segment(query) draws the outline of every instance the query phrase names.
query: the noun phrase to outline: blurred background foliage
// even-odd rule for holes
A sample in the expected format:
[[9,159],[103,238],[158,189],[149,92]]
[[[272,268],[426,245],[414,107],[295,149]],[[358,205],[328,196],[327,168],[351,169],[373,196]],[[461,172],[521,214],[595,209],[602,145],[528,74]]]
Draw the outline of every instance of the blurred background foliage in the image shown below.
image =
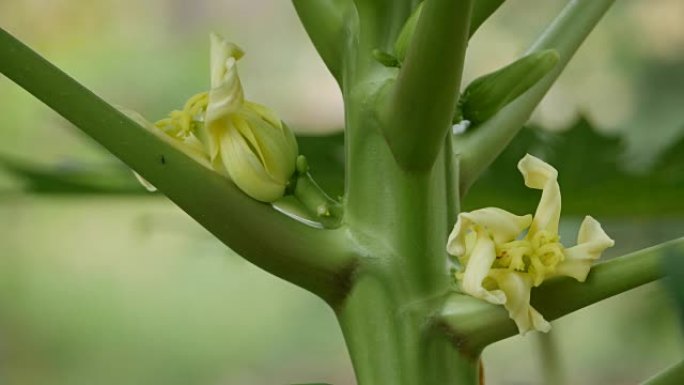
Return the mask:
[[[324,381],[336,384],[353,384],[351,366],[332,312],[313,296],[263,272],[237,257],[161,196],[145,194],[124,166],[30,95],[0,75],[0,347],[0,384],[276,384]],[[582,214],[596,215],[618,243],[607,258],[683,235],[684,227],[684,4],[679,0],[627,0],[617,2],[535,114],[531,123],[465,198],[465,209],[495,204],[519,213],[532,211],[538,195],[525,189],[514,165],[525,151],[545,158],[559,169],[564,198],[563,240],[573,242]],[[249,98],[273,107],[301,135],[300,144],[318,180],[335,196],[343,192],[343,137],[335,131],[344,124],[340,93],[313,49],[288,1],[153,0],[149,1],[5,0],[0,3],[0,25],[110,102],[140,111],[154,121],[182,104],[187,97],[208,87],[208,33],[215,30],[241,45],[248,52],[240,68]],[[659,284],[651,284],[554,322],[554,334],[570,384],[633,384],[684,357],[684,346],[673,300]],[[468,80],[508,63],[523,51],[566,1],[509,0],[471,41],[466,76]],[[487,348],[483,357],[488,384],[543,384],[534,335],[512,338]],[[671,258],[667,269],[681,272],[681,259]],[[672,277],[667,285],[677,292],[681,278]]]

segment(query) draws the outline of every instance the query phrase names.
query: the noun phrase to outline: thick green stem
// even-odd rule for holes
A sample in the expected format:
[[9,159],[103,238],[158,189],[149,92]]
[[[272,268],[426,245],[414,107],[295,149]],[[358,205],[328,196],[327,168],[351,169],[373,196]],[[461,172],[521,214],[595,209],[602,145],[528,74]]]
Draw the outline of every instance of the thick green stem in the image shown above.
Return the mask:
[[[582,283],[568,277],[554,278],[532,291],[531,304],[548,320],[553,320],[605,299],[661,278],[665,275],[661,265],[662,256],[671,251],[684,255],[684,237],[599,264],[593,267],[586,281]],[[496,306],[470,296],[454,293],[447,298],[438,321],[453,339],[467,350],[476,353],[489,344],[517,334],[517,328],[502,306]]]
[[397,278],[380,272],[382,266],[365,272],[356,282],[353,291],[342,310],[337,313],[354,366],[358,385],[477,385],[478,356],[464,356],[455,345],[424,320],[431,308],[430,301],[407,303]]
[[505,0],[477,0],[474,4],[471,18],[469,35],[472,36],[483,23],[503,4]]
[[341,78],[343,71],[345,48],[347,48],[347,37],[353,33],[347,30],[348,26],[346,19],[353,5],[352,0],[293,0],[293,4],[303,25],[317,50],[328,68],[338,82],[342,82]]
[[201,165],[171,145],[129,119],[117,109],[108,104],[0,28],[0,72],[34,95],[101,144],[164,193],[181,208],[236,252],[265,270],[308,289],[333,304],[338,303],[347,294],[349,277],[355,265],[354,249],[347,240],[344,230],[321,230],[306,226],[282,215],[266,205],[249,198],[227,179]]
[[[397,164],[381,132],[381,123],[377,119],[372,104],[365,103],[365,96],[374,92],[373,86],[382,82],[372,82],[371,86],[359,84],[347,93],[347,183],[345,221],[368,254],[362,258],[349,296],[336,311],[356,370],[358,385],[436,385],[440,384],[475,385],[477,380],[477,355],[466,356],[428,322],[439,298],[450,284],[446,263],[445,243],[448,232],[447,195],[447,169],[449,162],[438,162],[427,172],[407,172]],[[456,180],[459,173],[451,172]]]
[[527,52],[530,53],[554,48],[560,55],[560,60],[556,68],[537,84],[481,125],[473,132],[458,136],[455,151],[461,154],[461,190],[464,194],[467,190],[507,146],[523,126],[582,43],[614,2],[616,0],[572,0]]
[[465,54],[469,33],[470,18],[473,0],[426,0],[400,72],[394,84],[384,90],[383,99],[384,106],[380,116],[384,122],[382,130],[396,160],[404,169],[420,171],[429,170],[440,152],[453,117],[459,92]]
[[389,51],[405,22],[420,0],[353,0],[359,17],[360,29],[360,36],[363,54],[370,53],[373,49],[377,48],[385,51]]

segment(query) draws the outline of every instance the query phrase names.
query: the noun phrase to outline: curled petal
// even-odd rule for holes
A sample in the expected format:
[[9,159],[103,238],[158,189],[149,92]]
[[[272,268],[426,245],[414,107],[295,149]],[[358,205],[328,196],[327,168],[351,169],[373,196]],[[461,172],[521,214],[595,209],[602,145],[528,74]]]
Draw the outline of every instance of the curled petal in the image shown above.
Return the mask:
[[543,230],[557,235],[561,209],[561,198],[560,189],[557,179],[558,173],[555,168],[540,159],[528,154],[526,154],[517,165],[524,178],[525,184],[529,188],[542,190],[542,195],[529,231],[531,237],[537,232]]
[[[222,37],[214,33],[210,34],[210,72],[211,88],[217,88],[225,85],[225,81],[237,74],[235,73],[231,73],[232,67],[227,65],[227,64],[231,58],[233,62],[240,60],[244,55],[244,51],[235,44],[228,42]],[[242,91],[240,88],[240,94]]]
[[448,239],[447,248],[448,254],[459,256],[466,254],[466,235],[477,226],[482,227],[487,235],[497,244],[512,241],[529,226],[532,219],[532,215],[519,216],[498,208],[485,208],[459,214],[457,221]]
[[242,108],[244,101],[244,95],[237,69],[237,62],[245,53],[234,44],[228,42],[216,34],[211,34],[211,84],[212,88],[209,93],[209,98],[205,118],[204,132],[199,135],[204,141],[212,162],[218,156],[220,139],[224,131],[228,116]]
[[531,330],[535,330],[543,332],[549,332],[551,325],[543,317],[539,312],[530,305],[530,297],[531,289],[533,284],[532,279],[528,274],[517,272],[513,272],[506,269],[493,269],[489,276],[495,280],[500,290],[505,294],[506,300],[504,304],[509,313],[510,318],[514,320],[521,334],[524,334]]
[[555,275],[563,275],[572,277],[581,282],[585,281],[592,264],[594,260],[598,259],[604,250],[614,245],[614,241],[608,236],[602,228],[599,222],[590,216],[586,216],[581,224],[577,240],[577,245],[565,250],[565,260],[557,266]]
[[506,301],[506,297],[502,291],[496,290],[491,291],[483,288],[483,282],[488,275],[490,271],[492,264],[496,258],[494,242],[486,235],[482,229],[478,229],[476,233],[477,234],[476,241],[465,269],[461,283],[461,288],[465,293],[498,305],[502,304]]

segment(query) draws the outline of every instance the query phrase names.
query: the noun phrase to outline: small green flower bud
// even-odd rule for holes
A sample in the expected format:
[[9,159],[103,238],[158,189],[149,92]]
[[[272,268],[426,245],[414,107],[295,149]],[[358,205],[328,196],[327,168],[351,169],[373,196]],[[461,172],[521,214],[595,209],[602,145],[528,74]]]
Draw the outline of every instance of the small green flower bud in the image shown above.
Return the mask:
[[421,2],[416,8],[404,25],[396,41],[394,46],[395,56],[400,63],[404,62],[409,45],[414,33],[416,26],[421,14],[424,2]]
[[375,60],[386,67],[400,67],[400,63],[398,59],[393,55],[375,48],[372,53]]
[[545,50],[538,52],[532,53],[496,71],[476,79],[467,86],[459,101],[459,108],[455,121],[467,120],[474,124],[479,124],[489,119],[508,104],[535,85],[557,65],[560,58],[556,50]]

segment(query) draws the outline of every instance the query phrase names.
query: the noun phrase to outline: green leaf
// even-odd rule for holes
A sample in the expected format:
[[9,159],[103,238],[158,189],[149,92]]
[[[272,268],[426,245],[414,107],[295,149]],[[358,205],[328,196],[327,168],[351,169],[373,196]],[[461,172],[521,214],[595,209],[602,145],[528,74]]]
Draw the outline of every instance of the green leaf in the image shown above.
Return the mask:
[[664,256],[664,261],[663,263],[667,276],[665,280],[665,286],[669,291],[679,312],[680,318],[684,327],[684,252],[678,253],[671,251]]

